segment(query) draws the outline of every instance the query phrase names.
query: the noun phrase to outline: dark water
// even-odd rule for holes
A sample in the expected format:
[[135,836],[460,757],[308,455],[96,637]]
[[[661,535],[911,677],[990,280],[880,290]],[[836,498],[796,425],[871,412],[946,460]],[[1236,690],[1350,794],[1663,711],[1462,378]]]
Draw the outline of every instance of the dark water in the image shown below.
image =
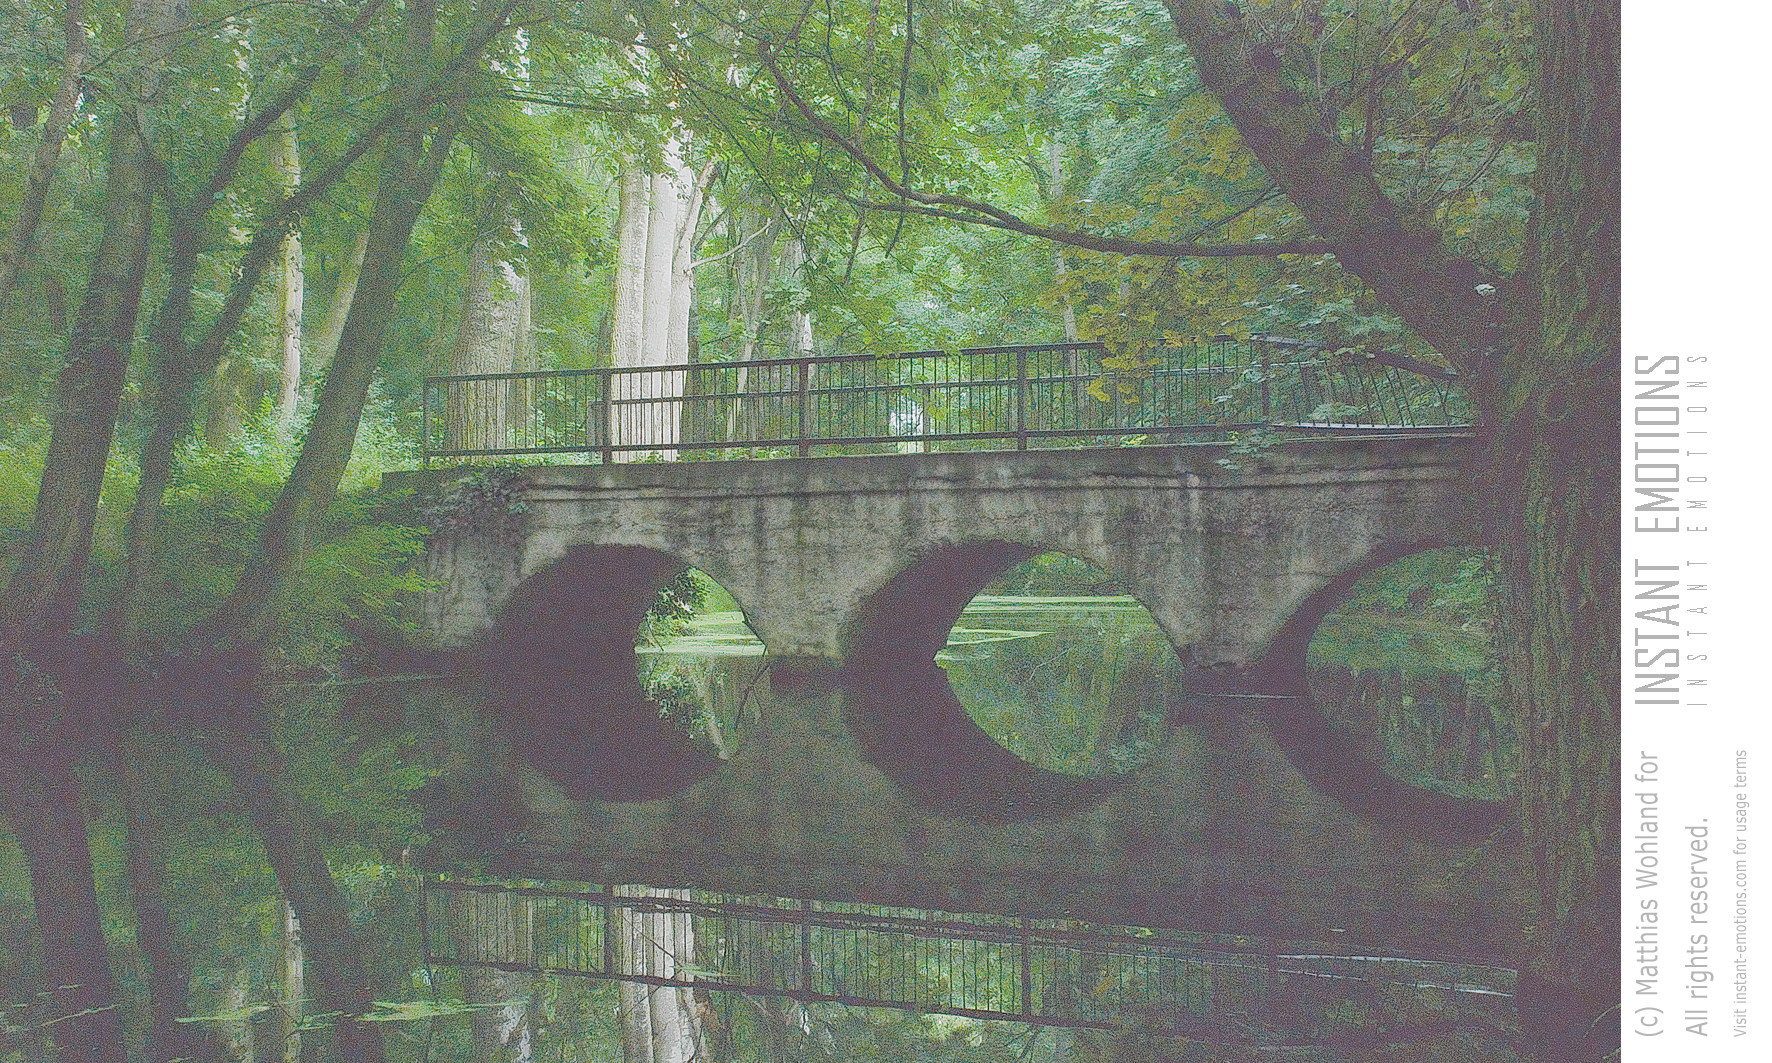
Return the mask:
[[[936,660],[968,715],[999,744],[1032,765],[1081,778],[1117,774],[1147,763],[1166,735],[1165,703],[1184,688],[1183,668],[1166,636],[1136,599],[1119,594],[980,594],[962,613]],[[1311,688],[1323,712],[1337,727],[1360,737],[1398,779],[1461,796],[1495,798],[1512,788],[1515,738],[1499,703],[1488,632],[1484,626],[1345,610],[1326,619],[1310,648]],[[673,675],[675,688],[659,698],[682,727],[726,750],[735,749],[768,694],[762,672],[764,648],[744,624],[742,614],[715,595],[714,608],[695,616],[681,633],[636,650],[643,676]]]

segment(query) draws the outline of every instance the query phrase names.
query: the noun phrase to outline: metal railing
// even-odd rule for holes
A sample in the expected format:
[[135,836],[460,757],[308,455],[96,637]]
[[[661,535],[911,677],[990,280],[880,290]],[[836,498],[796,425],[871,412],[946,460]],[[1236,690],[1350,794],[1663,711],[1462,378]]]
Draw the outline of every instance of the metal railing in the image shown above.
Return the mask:
[[1457,427],[1471,423],[1470,406],[1447,380],[1375,359],[1339,359],[1308,343],[1261,337],[1251,341],[1159,348],[1149,368],[1121,369],[1099,343],[1048,344],[687,364],[426,378],[421,441],[425,460],[498,455],[593,454],[608,462],[646,456],[694,459],[931,450],[987,450],[1216,440],[1260,427],[1293,432]]
[[[584,891],[432,881],[425,886],[421,925],[427,964],[500,969],[699,989],[1064,1027],[1110,1029],[1134,1022],[1148,1031],[1232,1043],[1275,1043],[1289,1037],[1317,1038],[1350,1001],[1372,1021],[1425,1014],[1491,1028],[1506,1025],[1515,972],[1490,966],[1332,954],[1319,948],[1061,920],[952,913],[854,904],[683,893],[639,893],[628,887]],[[692,943],[693,955],[666,955],[657,947],[665,940]],[[652,942],[646,949],[623,947],[637,935]]]

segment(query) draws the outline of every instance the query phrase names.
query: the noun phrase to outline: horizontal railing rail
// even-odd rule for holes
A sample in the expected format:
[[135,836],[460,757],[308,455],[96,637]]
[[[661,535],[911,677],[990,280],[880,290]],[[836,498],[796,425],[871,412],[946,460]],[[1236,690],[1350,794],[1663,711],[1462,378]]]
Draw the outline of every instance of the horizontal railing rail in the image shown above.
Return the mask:
[[515,455],[588,454],[609,462],[642,458],[709,458],[1076,446],[1221,440],[1256,429],[1296,432],[1438,429],[1471,424],[1470,406],[1450,379],[1381,359],[1339,358],[1303,342],[1261,338],[1249,343],[1160,348],[1149,367],[1120,368],[1100,343],[1041,344],[721,362],[429,377],[425,383],[421,433],[425,460]]
[[[1039,918],[940,912],[855,904],[671,892],[646,894],[627,887],[585,890],[431,881],[424,886],[421,929],[426,963],[594,978],[866,1007],[880,1007],[1054,1026],[1110,1029],[1132,1020],[1153,1031],[1236,1043],[1269,1042],[1321,1028],[1321,1017],[1345,1001],[1501,1025],[1510,1009],[1514,971],[1483,965],[1337,954],[1313,947]],[[622,946],[633,938],[682,944],[679,955]]]

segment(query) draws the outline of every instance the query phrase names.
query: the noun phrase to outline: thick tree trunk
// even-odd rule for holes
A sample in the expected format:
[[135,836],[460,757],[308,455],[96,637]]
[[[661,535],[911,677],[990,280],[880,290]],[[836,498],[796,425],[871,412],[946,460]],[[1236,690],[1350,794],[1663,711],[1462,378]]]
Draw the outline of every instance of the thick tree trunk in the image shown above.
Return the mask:
[[[681,203],[674,175],[680,144],[674,140],[666,148],[665,171],[651,175],[646,252],[646,281],[643,318],[642,363],[651,368],[669,364],[672,345],[671,327],[674,281],[673,263],[675,255]],[[649,453],[666,461],[675,457],[676,451],[667,446],[678,441],[679,407],[675,400],[682,390],[681,375],[654,371],[640,377],[643,396],[652,400],[641,407],[641,442],[661,445]]]
[[1498,524],[1502,595],[1499,640],[1522,748],[1521,809],[1538,888],[1533,959],[1518,994],[1522,1028],[1552,1058],[1597,1059],[1618,1047],[1619,759],[1619,461],[1616,422],[1621,367],[1619,11],[1605,0],[1535,5],[1539,130],[1532,254],[1538,328],[1524,337],[1506,361],[1507,392],[1490,405],[1497,438],[1487,468],[1507,506]]
[[[471,248],[461,304],[460,322],[446,371],[453,375],[500,374],[515,370],[528,297],[528,282],[504,256],[497,241],[481,238]],[[512,389],[503,381],[462,384],[451,392],[449,447],[496,448],[506,446],[510,417],[522,412],[511,408]]]
[[[648,229],[648,179],[643,167],[632,158],[623,161],[618,184],[617,251],[610,365],[618,369],[644,366],[645,315]],[[611,377],[611,397],[616,401],[630,403],[616,408],[612,418],[613,441],[617,446],[644,442],[640,421],[640,407],[630,402],[641,395],[639,374],[618,373]],[[616,461],[633,461],[633,452],[616,452]]]
[[26,857],[47,979],[52,1039],[58,1048],[61,1063],[122,1063],[124,1056],[121,1016],[115,1000],[115,983],[108,966],[79,786],[72,774],[73,750],[79,747],[59,735],[42,734],[20,748],[11,745],[11,735],[0,741],[0,778],[5,780],[0,805]]
[[1535,5],[1537,196],[1525,269],[1517,280],[1492,276],[1448,251],[1427,218],[1408,215],[1383,193],[1361,152],[1324,132],[1320,117],[1272,63],[1257,64],[1247,23],[1235,6],[1209,0],[1165,0],[1207,87],[1219,97],[1250,149],[1345,265],[1462,372],[1488,423],[1492,444],[1481,467],[1492,509],[1482,533],[1497,551],[1503,581],[1498,644],[1522,742],[1521,813],[1539,892],[1531,957],[1517,997],[1523,1027],[1539,1052],[1551,1058],[1596,1058],[1617,1047],[1618,685],[1617,403],[1619,362],[1619,30],[1617,5],[1600,0]]

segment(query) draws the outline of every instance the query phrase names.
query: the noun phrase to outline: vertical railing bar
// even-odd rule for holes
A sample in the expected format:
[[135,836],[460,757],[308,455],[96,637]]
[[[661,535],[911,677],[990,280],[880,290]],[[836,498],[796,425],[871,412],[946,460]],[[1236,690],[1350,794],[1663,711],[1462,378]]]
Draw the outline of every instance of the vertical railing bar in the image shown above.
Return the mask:
[[614,884],[607,884],[604,890],[604,896],[601,901],[604,919],[603,948],[603,964],[602,968],[604,976],[613,976],[617,973],[615,968],[614,949],[615,943]]
[[1031,1019],[1033,1015],[1032,1006],[1032,985],[1031,952],[1032,944],[1031,917],[1024,911],[1020,918],[1020,972],[1021,1014]]
[[598,371],[597,376],[602,382],[601,420],[602,424],[601,458],[604,464],[612,464],[614,459],[614,420],[613,401],[614,367]]
[[430,895],[428,877],[420,875],[420,908],[421,916],[420,923],[421,949],[426,965],[431,964],[436,958],[432,952],[432,943],[430,931]]
[[428,468],[431,461],[433,449],[432,441],[431,410],[432,397],[435,393],[435,382],[427,378],[425,383],[423,408],[421,412],[422,454],[424,467]]
[[1028,450],[1027,395],[1028,375],[1026,348],[1017,350],[1017,407],[1016,414],[1017,436],[1017,450],[1022,451]]
[[798,363],[798,384],[797,388],[799,413],[798,456],[805,457],[809,455],[808,431],[809,408],[809,394],[811,363],[810,358],[802,357]]
[[799,901],[800,919],[800,941],[801,987],[803,991],[810,993],[812,989],[810,942],[811,938],[809,917],[811,901],[803,898]]

